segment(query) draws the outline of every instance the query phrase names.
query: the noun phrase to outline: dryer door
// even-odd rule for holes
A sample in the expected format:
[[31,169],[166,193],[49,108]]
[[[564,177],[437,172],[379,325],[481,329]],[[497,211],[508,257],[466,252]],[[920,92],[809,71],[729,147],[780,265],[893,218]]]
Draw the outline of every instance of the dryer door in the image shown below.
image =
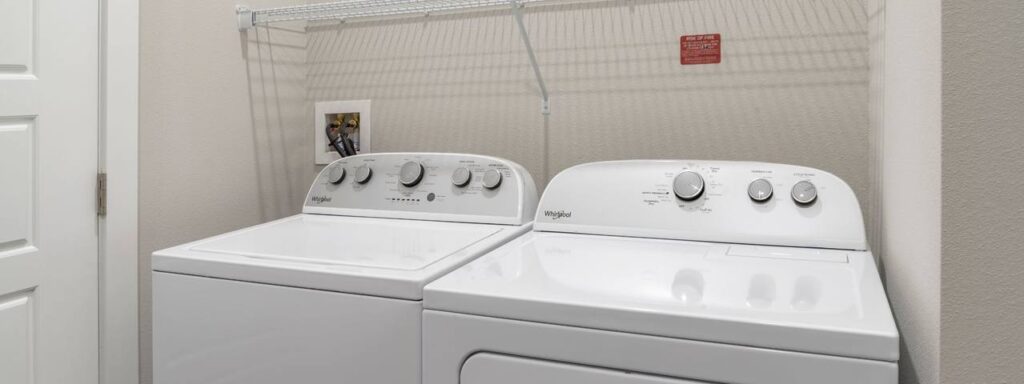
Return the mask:
[[628,384],[709,384],[705,382],[647,375],[616,370],[590,367],[578,365],[487,353],[477,353],[469,358],[463,366],[460,376],[460,383],[465,384]]

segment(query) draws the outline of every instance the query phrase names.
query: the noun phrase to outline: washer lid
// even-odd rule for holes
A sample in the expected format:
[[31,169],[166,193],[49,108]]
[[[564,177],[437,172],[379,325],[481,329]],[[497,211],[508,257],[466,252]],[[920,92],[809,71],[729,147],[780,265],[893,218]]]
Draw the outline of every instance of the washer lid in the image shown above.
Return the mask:
[[154,253],[153,270],[256,282],[412,299],[421,299],[421,288],[427,282],[525,231],[529,226],[454,223],[302,214]]
[[424,305],[429,309],[513,319],[741,345],[889,361],[898,360],[898,334],[871,254],[864,252],[723,244],[557,233],[531,232],[431,283],[425,288]]

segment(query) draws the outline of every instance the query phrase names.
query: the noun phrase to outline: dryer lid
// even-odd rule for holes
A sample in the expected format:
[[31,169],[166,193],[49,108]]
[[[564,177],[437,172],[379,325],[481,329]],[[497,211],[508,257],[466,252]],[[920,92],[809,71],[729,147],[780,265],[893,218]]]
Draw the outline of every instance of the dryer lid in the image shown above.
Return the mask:
[[456,223],[302,214],[154,253],[154,270],[292,286],[413,299],[421,298],[420,290],[425,283],[506,241],[527,228],[522,226]]
[[486,316],[696,340],[889,361],[898,359],[898,334],[871,253],[851,251],[709,243],[558,233],[531,232],[431,283],[425,288],[424,305],[429,309]]

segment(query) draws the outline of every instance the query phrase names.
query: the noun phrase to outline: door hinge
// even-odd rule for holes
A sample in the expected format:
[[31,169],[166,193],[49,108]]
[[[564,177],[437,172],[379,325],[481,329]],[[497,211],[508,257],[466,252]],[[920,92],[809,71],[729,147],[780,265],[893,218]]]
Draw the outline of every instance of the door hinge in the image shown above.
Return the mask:
[[104,172],[98,172],[97,175],[97,215],[101,217],[105,216],[107,212],[107,174]]

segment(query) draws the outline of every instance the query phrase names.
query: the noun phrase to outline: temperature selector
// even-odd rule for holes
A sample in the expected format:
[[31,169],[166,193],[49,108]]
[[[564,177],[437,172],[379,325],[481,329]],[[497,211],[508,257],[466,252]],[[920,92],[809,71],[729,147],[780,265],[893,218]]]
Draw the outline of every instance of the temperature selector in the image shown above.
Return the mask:
[[748,194],[751,199],[756,202],[766,202],[770,200],[773,194],[773,188],[771,182],[765,179],[759,179],[752,181],[748,187]]
[[704,191],[704,180],[698,173],[691,171],[685,171],[678,174],[675,178],[673,184],[673,191],[678,198],[685,201],[693,201],[700,197]]
[[483,186],[488,189],[496,189],[501,185],[503,177],[499,170],[493,169],[489,169],[484,173],[483,178]]
[[797,204],[804,205],[809,205],[814,203],[817,198],[817,190],[815,185],[809,181],[804,180],[797,183],[793,186],[791,193],[793,199]]
[[340,184],[344,180],[346,173],[345,168],[340,164],[333,166],[329,172],[328,177],[328,181],[332,184]]
[[417,162],[410,161],[403,164],[400,170],[399,180],[401,184],[407,187],[413,187],[420,183],[423,177],[425,171],[423,165]]
[[472,176],[472,172],[468,168],[464,167],[460,167],[453,171],[451,178],[452,183],[457,187],[464,187],[468,185],[471,180]]
[[364,164],[356,169],[354,177],[355,183],[363,184],[368,183],[372,176],[372,170],[369,166]]

